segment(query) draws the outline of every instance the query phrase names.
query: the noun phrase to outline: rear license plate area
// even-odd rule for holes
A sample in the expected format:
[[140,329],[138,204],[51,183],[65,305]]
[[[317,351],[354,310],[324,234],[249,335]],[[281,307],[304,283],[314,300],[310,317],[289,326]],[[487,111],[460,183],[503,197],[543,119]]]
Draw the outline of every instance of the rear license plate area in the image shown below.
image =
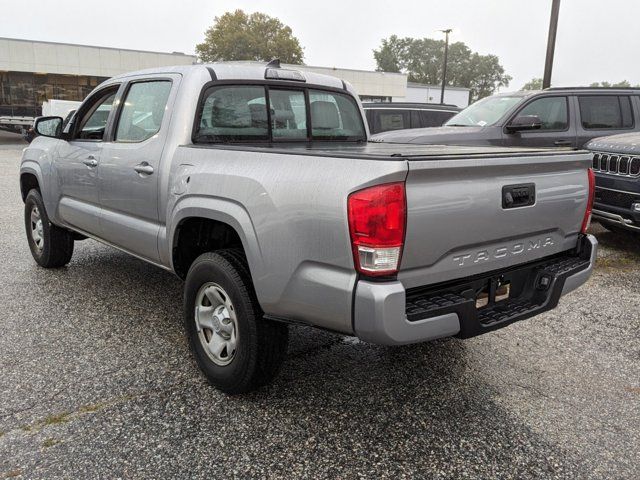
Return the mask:
[[476,309],[480,309],[492,304],[503,302],[510,298],[511,290],[511,282],[503,279],[501,276],[497,278],[492,278],[488,280],[486,286],[481,291],[477,293],[475,303]]

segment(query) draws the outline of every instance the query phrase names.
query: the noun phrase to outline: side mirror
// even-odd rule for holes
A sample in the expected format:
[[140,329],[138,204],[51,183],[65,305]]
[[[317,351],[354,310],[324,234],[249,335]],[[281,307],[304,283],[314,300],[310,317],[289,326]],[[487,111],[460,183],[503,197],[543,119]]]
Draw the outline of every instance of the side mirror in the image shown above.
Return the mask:
[[506,128],[509,133],[513,133],[521,131],[536,130],[540,129],[542,127],[542,123],[540,119],[537,115],[525,115],[521,116],[518,116],[511,121],[506,127]]
[[37,117],[34,123],[34,132],[38,135],[55,138],[61,138],[62,130],[63,118],[56,116]]

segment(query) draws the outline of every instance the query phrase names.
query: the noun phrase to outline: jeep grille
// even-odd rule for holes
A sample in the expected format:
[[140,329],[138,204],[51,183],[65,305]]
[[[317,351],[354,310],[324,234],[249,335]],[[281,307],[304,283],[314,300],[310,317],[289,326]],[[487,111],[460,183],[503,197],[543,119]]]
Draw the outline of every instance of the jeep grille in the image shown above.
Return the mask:
[[593,169],[598,172],[629,177],[636,177],[640,176],[640,157],[639,157],[609,153],[598,152],[593,154]]

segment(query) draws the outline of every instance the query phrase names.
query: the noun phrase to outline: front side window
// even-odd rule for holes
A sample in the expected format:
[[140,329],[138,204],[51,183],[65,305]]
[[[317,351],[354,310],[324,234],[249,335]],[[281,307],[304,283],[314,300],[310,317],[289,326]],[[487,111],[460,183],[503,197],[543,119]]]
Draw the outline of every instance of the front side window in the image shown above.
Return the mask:
[[82,118],[78,127],[77,139],[90,140],[103,140],[109,115],[112,109],[117,92],[117,88],[106,91],[96,99],[96,101],[90,105],[89,109],[82,114]]
[[530,115],[538,117],[542,123],[541,130],[566,130],[568,127],[568,106],[566,97],[544,97],[533,101],[523,108],[518,114],[518,116],[526,116]]
[[618,129],[631,128],[634,124],[629,96],[603,95],[598,96],[582,96],[578,98],[582,125],[586,129]]
[[149,81],[133,83],[130,87],[124,101],[117,126],[115,140],[119,142],[141,142],[153,136],[159,131],[171,89],[171,81]]
[[198,143],[265,141],[321,140],[360,141],[365,140],[366,136],[361,114],[356,102],[350,95],[315,89],[272,87],[260,85],[223,85],[210,87],[205,93],[200,105],[194,133],[194,141]]

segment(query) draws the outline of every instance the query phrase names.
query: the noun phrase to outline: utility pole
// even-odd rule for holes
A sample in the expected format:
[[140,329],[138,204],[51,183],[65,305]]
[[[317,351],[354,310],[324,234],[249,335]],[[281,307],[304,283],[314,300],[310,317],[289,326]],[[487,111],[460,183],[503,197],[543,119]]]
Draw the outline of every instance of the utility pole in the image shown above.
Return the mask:
[[546,56],[543,80],[543,89],[550,87],[551,83],[552,70],[554,57],[555,46],[559,13],[560,0],[552,0],[552,4],[550,21]]
[[452,31],[452,29],[447,29],[443,30],[439,30],[443,33],[445,33],[445,47],[444,51],[443,72],[442,77],[441,96],[440,103],[444,105],[444,99],[446,79],[447,67],[448,53],[449,35]]

